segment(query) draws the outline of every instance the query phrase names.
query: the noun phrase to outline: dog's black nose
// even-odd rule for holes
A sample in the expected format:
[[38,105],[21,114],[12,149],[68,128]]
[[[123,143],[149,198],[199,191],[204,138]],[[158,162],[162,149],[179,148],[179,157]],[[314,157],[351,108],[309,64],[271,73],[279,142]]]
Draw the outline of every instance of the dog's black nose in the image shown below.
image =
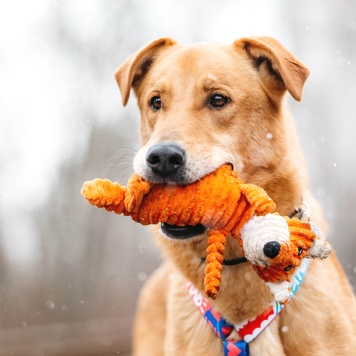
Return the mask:
[[266,243],[263,249],[264,254],[268,257],[273,259],[274,258],[279,254],[280,250],[280,244],[276,241],[272,241],[267,243]]
[[179,168],[185,164],[185,152],[182,148],[177,145],[173,144],[156,144],[150,148],[147,152],[146,159],[148,165],[152,170],[155,173],[163,177],[171,175],[177,172]]

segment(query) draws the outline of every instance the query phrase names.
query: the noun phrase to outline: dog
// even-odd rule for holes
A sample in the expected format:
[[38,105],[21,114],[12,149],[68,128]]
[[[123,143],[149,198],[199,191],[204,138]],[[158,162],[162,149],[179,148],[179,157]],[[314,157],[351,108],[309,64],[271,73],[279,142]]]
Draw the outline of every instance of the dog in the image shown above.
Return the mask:
[[[141,114],[140,132],[143,145],[134,158],[134,171],[151,183],[188,184],[196,181],[225,163],[231,164],[242,180],[263,187],[275,202],[280,215],[289,215],[306,201],[310,209],[310,219],[323,230],[328,230],[321,209],[308,190],[305,167],[292,117],[286,108],[285,99],[287,91],[297,101],[301,101],[303,88],[309,73],[308,68],[276,40],[268,37],[241,38],[231,44],[207,43],[182,45],[169,38],[160,38],[148,44],[129,57],[114,74],[121,93],[123,106],[127,103],[133,88]],[[133,335],[133,355],[224,355],[223,343],[197,309],[186,286],[187,282],[204,295],[203,283],[207,242],[205,231],[194,227],[180,227],[163,224],[153,228],[153,233],[165,259],[162,265],[153,273],[140,294]],[[294,297],[268,327],[247,344],[251,355],[350,355],[356,352],[356,301],[351,287],[334,253],[325,261],[310,261],[304,280]],[[234,326],[263,313],[273,300],[268,288],[248,264],[226,263],[223,270],[221,288],[215,300],[209,300],[215,310]],[[225,261],[241,260],[243,253],[237,241],[229,238],[226,246]],[[242,338],[233,330],[227,339],[238,340]]]

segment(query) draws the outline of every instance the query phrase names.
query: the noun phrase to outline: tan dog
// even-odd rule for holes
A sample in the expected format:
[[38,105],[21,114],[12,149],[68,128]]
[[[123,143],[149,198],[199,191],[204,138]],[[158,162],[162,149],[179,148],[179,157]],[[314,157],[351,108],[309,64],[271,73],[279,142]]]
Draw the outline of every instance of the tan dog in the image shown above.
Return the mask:
[[[237,39],[232,45],[212,44],[180,45],[168,38],[158,39],[138,51],[119,67],[116,74],[124,105],[128,102],[131,87],[135,92],[141,112],[141,134],[143,146],[134,159],[134,170],[147,180],[156,183],[165,182],[189,184],[225,163],[231,163],[243,181],[256,184],[264,188],[277,204],[277,211],[282,215],[289,215],[304,199],[310,206],[312,221],[325,230],[320,209],[307,190],[304,165],[293,123],[284,106],[284,97],[287,90],[297,101],[301,100],[303,86],[310,71],[279,43],[269,37]],[[152,276],[141,293],[134,333],[134,355],[223,355],[222,343],[197,310],[187,291],[186,282],[190,281],[203,293],[203,286],[205,262],[206,236],[201,228],[179,228],[165,224],[155,231],[156,239],[167,260]],[[296,295],[277,318],[249,345],[251,355],[350,355],[356,353],[356,302],[350,286],[336,258],[334,254],[325,261],[311,261],[306,277]],[[224,267],[221,288],[216,300],[211,302],[219,313],[234,325],[265,311],[273,297],[264,283],[251,268],[248,263]],[[225,258],[228,260],[243,256],[236,241],[229,238]]]

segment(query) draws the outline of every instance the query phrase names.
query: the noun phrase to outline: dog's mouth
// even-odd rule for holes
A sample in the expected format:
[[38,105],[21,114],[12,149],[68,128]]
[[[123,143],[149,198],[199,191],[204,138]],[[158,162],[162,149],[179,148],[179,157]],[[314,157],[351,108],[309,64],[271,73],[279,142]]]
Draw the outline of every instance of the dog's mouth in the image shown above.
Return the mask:
[[170,225],[166,223],[162,223],[161,226],[161,230],[166,236],[170,238],[179,240],[183,240],[196,236],[203,234],[206,230],[207,229],[204,225],[200,224],[199,224],[192,226],[188,225],[184,226]]

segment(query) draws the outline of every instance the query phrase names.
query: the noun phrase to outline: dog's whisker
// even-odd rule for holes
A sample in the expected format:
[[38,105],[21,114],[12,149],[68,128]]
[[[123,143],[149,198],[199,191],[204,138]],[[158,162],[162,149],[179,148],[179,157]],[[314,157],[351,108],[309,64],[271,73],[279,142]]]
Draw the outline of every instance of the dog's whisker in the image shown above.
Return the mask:
[[104,162],[108,162],[114,160],[120,160],[124,158],[128,158],[132,161],[135,156],[134,154],[125,154],[121,156],[114,156],[105,160],[104,161]]
[[[110,169],[111,173],[109,175],[111,179],[118,176],[122,176],[122,171],[128,169],[132,170],[133,162],[137,150],[131,147],[122,147],[117,148],[113,150],[108,154],[106,159],[102,161],[105,166]],[[121,151],[124,153],[122,154],[113,154]]]
[[120,150],[131,150],[135,155],[137,152],[137,150],[131,147],[128,147],[123,146],[119,147],[109,152],[108,154],[111,154]]
[[134,157],[134,155],[128,154],[124,154],[120,156],[116,156],[108,159],[103,162],[109,162],[115,160],[116,160],[116,163],[119,163],[127,159],[128,159],[129,162],[132,162]]
[[[122,162],[117,164],[116,163],[110,164],[109,164],[106,166],[110,168],[113,167],[118,167],[120,164],[120,168],[124,168],[129,167],[132,168],[132,164],[131,166],[130,162]],[[126,164],[126,167],[125,166]]]
[[210,155],[205,156],[204,155],[203,160],[207,160],[217,155],[218,154],[212,154]]
[[128,163],[132,163],[134,161],[132,160],[118,159],[113,162],[107,162],[107,164],[115,165],[116,164]]
[[[133,170],[132,166],[127,166],[125,167],[123,166],[118,169],[119,170],[113,171],[113,172],[111,176],[111,180],[116,180],[118,179],[114,178],[114,174],[116,178],[118,175],[119,177],[125,181],[130,177],[133,171]],[[117,169],[117,166],[116,167]]]
[[120,157],[122,158],[116,158],[111,160],[105,161],[107,164],[115,164],[128,163],[132,163],[133,161],[133,159],[125,157]]

